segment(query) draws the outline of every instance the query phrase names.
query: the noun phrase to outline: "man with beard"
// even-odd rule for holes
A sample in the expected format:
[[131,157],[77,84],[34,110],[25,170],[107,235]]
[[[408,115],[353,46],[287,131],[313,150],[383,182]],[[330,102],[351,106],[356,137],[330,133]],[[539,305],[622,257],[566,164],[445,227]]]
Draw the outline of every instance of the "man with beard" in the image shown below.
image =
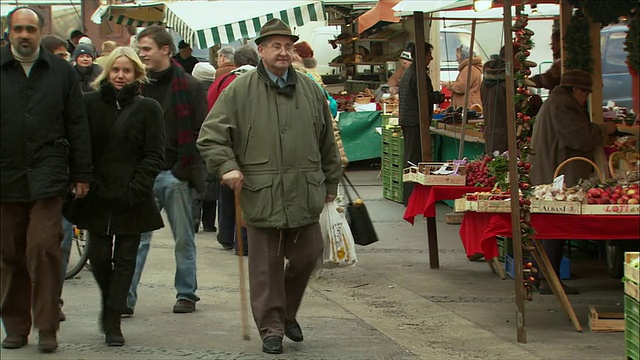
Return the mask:
[[0,137],[2,160],[0,164],[0,258],[1,264],[0,311],[7,336],[2,342],[2,348],[15,349],[26,346],[32,324],[39,332],[39,351],[52,353],[58,347],[56,335],[59,325],[59,303],[62,254],[60,246],[62,238],[61,211],[64,199],[71,190],[77,199],[87,195],[92,174],[91,151],[87,119],[78,82],[72,69],[64,60],[45,50],[41,43],[44,18],[31,8],[19,7],[8,14],[9,44],[2,48],[0,54],[2,131]]
[[[333,133],[332,117],[324,93],[311,78],[295,70],[291,65],[294,53],[294,42],[299,39],[281,19],[273,19],[265,23],[256,42],[261,60],[257,68],[235,79],[220,95],[204,123],[197,143],[207,163],[209,172],[217,173],[222,183],[237,192],[241,192],[241,205],[243,216],[248,228],[250,297],[253,316],[263,341],[262,349],[264,353],[279,354],[283,352],[282,340],[283,335],[296,342],[303,341],[303,334],[296,318],[309,278],[323,250],[323,240],[320,229],[319,216],[325,203],[335,199],[341,172],[340,160]],[[289,262],[284,266],[285,257]]]
[[[201,83],[185,72],[181,66],[171,58],[173,40],[170,34],[160,26],[155,25],[146,28],[136,36],[140,57],[147,68],[150,81],[142,86],[142,95],[154,99],[160,103],[164,109],[165,131],[165,161],[155,181],[154,193],[159,209],[165,208],[175,243],[176,270],[174,283],[177,293],[177,301],[173,308],[173,313],[190,313],[196,311],[196,302],[200,299],[197,295],[195,234],[192,217],[192,203],[191,188],[195,187],[201,195],[204,191],[204,169],[195,141],[202,122],[207,114],[207,106],[206,91]],[[135,272],[127,301],[127,310],[123,315],[132,315],[137,298],[136,290],[149,250],[152,233],[148,232],[141,235]]]

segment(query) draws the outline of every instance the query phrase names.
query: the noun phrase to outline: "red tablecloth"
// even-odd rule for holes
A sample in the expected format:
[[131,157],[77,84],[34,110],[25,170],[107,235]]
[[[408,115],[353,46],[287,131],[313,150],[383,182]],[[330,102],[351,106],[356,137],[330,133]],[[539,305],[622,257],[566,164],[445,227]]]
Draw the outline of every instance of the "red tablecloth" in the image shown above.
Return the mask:
[[487,191],[491,191],[491,188],[459,186],[427,186],[419,184],[415,184],[412,194],[410,196],[406,210],[403,218],[412,224],[414,223],[414,217],[421,214],[425,217],[435,217],[435,202],[443,200],[454,200],[460,198],[467,193]]
[[[624,239],[636,240],[640,238],[640,216],[629,215],[609,216],[578,215],[540,214],[531,214],[532,225],[536,232],[535,238],[543,239],[609,240]],[[486,259],[490,259],[498,255],[496,236],[512,237],[510,213],[488,213],[466,212],[463,219],[459,233],[468,256],[478,253],[483,253]]]

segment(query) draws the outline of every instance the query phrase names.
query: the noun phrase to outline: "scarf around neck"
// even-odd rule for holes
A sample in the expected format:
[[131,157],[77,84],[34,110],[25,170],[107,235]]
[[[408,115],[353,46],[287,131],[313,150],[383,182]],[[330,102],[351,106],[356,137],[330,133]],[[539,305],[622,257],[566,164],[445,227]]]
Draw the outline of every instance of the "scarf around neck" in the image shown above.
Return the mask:
[[180,65],[173,59],[171,59],[173,71],[170,88],[171,94],[171,104],[175,113],[176,118],[178,125],[178,155],[180,163],[185,166],[189,166],[195,164],[195,160],[197,152],[195,141],[195,136],[193,128],[193,117],[194,111],[193,107],[189,101],[188,82],[186,74]]

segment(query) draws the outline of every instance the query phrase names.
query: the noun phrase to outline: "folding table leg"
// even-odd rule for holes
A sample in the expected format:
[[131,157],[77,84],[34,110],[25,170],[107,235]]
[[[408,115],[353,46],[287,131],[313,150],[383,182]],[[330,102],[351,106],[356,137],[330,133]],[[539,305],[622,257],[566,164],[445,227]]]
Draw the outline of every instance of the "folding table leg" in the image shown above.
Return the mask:
[[488,260],[487,261],[490,267],[492,272],[495,273],[497,272],[501,279],[504,280],[506,279],[506,274],[497,257],[495,257]]
[[437,234],[436,221],[436,217],[426,217],[427,235],[429,255],[430,269],[439,269],[439,260]]
[[568,298],[563,288],[557,275],[553,269],[547,254],[539,241],[534,239],[533,241],[535,249],[532,252],[538,266],[544,275],[551,288],[566,314],[574,325],[578,332],[582,332],[582,327]]

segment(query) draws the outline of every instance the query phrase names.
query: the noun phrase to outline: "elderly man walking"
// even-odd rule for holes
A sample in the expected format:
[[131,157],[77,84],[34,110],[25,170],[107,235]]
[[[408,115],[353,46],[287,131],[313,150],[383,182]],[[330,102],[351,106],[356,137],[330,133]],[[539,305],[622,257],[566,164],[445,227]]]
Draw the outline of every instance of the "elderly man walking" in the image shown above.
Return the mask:
[[[282,338],[286,336],[297,343],[304,339],[296,317],[308,280],[323,249],[323,241],[318,220],[325,202],[334,201],[341,172],[340,160],[333,133],[332,119],[325,96],[312,79],[295,71],[291,64],[294,51],[294,43],[298,38],[283,21],[273,18],[263,26],[256,42],[261,60],[257,68],[235,79],[220,95],[204,123],[197,144],[211,172],[216,172],[224,184],[236,191],[241,191],[241,208],[248,227],[250,296],[252,312],[263,342],[262,350],[269,354],[283,353]],[[289,261],[284,268],[285,257]]]
[[58,347],[56,335],[59,325],[59,297],[61,289],[60,275],[62,258],[61,243],[62,238],[61,211],[64,199],[71,189],[77,199],[87,195],[92,174],[91,151],[87,118],[79,85],[73,70],[65,60],[45,50],[41,43],[44,18],[31,8],[19,7],[8,14],[8,23],[10,44],[2,48],[0,54],[1,92],[2,107],[0,116],[2,127],[0,134],[1,151],[0,170],[0,259],[1,263],[0,312],[7,336],[2,342],[2,348],[14,349],[26,346],[32,324],[39,332],[39,351],[52,353]]

